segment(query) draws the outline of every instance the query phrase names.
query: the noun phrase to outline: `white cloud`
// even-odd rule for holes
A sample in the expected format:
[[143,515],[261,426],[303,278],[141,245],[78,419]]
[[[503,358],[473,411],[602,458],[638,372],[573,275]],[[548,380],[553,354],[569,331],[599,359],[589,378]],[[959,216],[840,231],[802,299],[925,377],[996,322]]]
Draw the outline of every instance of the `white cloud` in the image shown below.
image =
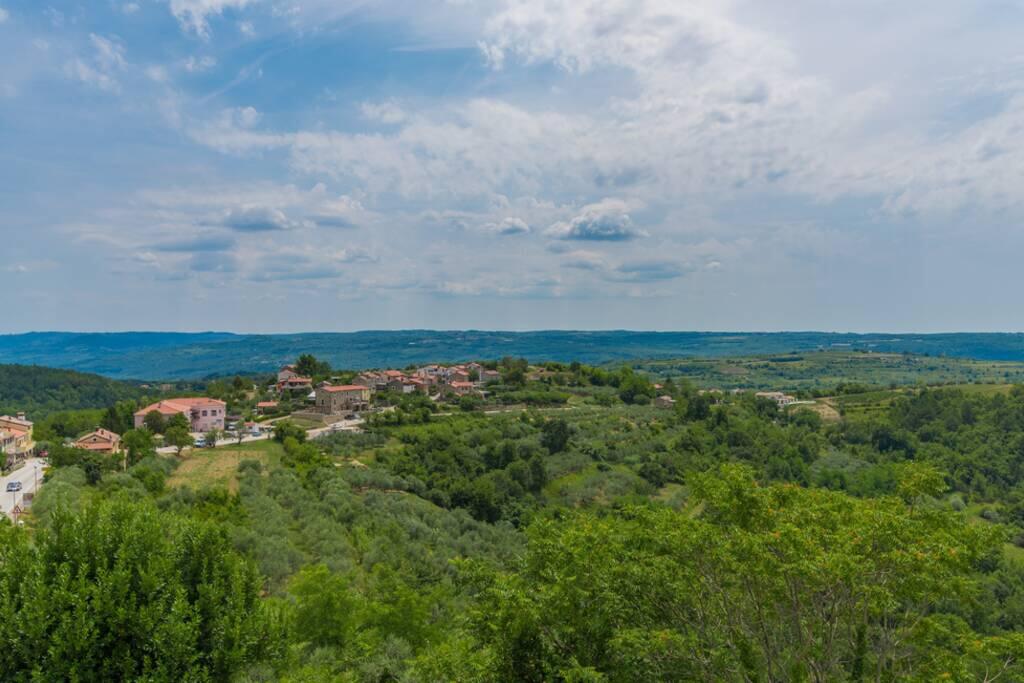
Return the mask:
[[228,9],[242,9],[251,4],[252,0],[170,0],[170,9],[172,13],[184,29],[204,38],[208,38],[210,34],[210,28],[208,20],[211,16],[220,16]]
[[95,60],[99,67],[105,70],[123,69],[127,63],[124,56],[125,51],[123,46],[111,40],[95,34],[90,34],[90,41],[94,48],[95,52]]
[[136,2],[127,2],[129,3],[124,3],[121,7],[122,12],[129,15],[137,13],[140,9],[140,5]]
[[217,61],[214,57],[207,55],[198,58],[194,56],[188,57],[182,64],[183,68],[190,73],[197,73],[206,71],[216,66]]
[[530,227],[522,218],[511,216],[503,219],[497,223],[489,223],[484,226],[485,231],[499,235],[508,236],[530,233]]
[[368,120],[385,124],[395,124],[403,122],[407,117],[405,112],[394,100],[390,100],[382,102],[365,102],[360,105],[361,112],[364,118]]
[[75,59],[65,65],[65,74],[69,77],[77,80],[85,84],[93,86],[107,92],[116,93],[120,92],[120,85],[116,79],[109,75],[100,71],[86,63],[80,59]]
[[168,73],[165,67],[157,65],[151,65],[145,68],[145,73],[148,78],[154,82],[163,83],[167,81],[169,77]]
[[0,24],[1,24],[7,21],[9,17],[9,13],[5,8],[0,7]]
[[279,209],[266,207],[242,207],[229,210],[222,220],[220,224],[224,226],[240,232],[262,232],[294,229],[300,227],[302,223],[291,219]]
[[78,57],[65,64],[64,71],[68,77],[110,93],[120,93],[121,86],[116,75],[128,66],[125,56],[125,50],[122,45],[114,41],[95,34],[89,34],[90,42],[93,48],[93,56],[90,62]]
[[647,235],[647,233],[635,226],[628,212],[629,208],[626,202],[618,199],[605,199],[597,203],[585,206],[577,215],[567,221],[560,221],[551,226],[546,233],[550,236],[566,240],[599,241],[626,241]]

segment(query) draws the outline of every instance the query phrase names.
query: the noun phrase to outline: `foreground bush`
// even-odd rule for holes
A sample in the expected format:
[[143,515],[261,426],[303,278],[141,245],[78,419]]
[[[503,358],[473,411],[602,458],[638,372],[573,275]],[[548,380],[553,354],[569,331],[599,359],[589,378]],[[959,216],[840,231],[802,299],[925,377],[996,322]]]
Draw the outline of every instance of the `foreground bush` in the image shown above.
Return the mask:
[[78,514],[61,509],[52,512],[49,525],[32,536],[5,523],[0,528],[0,680],[116,681],[121,680],[178,681],[226,680],[247,665],[270,655],[281,639],[272,629],[259,601],[260,580],[254,568],[232,550],[224,534],[214,526],[159,513],[151,503],[136,503],[121,499],[94,504]]

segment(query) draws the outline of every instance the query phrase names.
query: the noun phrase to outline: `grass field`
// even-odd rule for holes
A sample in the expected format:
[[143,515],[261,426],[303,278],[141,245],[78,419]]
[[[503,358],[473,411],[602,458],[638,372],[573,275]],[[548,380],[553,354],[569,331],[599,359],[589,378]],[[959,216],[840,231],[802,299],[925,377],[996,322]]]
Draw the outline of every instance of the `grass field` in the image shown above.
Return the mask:
[[272,440],[268,440],[211,449],[196,450],[179,465],[167,482],[168,487],[187,486],[197,490],[210,487],[224,486],[234,493],[237,489],[237,469],[240,462],[249,459],[258,460],[266,466],[277,464],[282,453],[281,445]]

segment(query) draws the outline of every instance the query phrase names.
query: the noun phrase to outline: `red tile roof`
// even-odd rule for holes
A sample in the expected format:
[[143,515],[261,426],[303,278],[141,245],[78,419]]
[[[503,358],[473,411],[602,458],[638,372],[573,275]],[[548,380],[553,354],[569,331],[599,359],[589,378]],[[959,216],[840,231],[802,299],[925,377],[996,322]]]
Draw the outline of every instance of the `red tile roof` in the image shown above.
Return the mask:
[[334,385],[328,386],[321,387],[322,390],[330,393],[339,392],[362,391],[369,391],[368,387],[361,385]]

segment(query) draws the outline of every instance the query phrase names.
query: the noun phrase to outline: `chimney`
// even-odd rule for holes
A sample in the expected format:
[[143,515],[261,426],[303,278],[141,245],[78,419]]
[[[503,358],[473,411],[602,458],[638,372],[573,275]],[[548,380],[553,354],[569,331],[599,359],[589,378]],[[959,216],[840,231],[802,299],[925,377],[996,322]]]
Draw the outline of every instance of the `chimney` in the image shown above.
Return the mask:
[[24,421],[26,420],[26,416],[25,412],[18,412],[16,415],[17,419]]

